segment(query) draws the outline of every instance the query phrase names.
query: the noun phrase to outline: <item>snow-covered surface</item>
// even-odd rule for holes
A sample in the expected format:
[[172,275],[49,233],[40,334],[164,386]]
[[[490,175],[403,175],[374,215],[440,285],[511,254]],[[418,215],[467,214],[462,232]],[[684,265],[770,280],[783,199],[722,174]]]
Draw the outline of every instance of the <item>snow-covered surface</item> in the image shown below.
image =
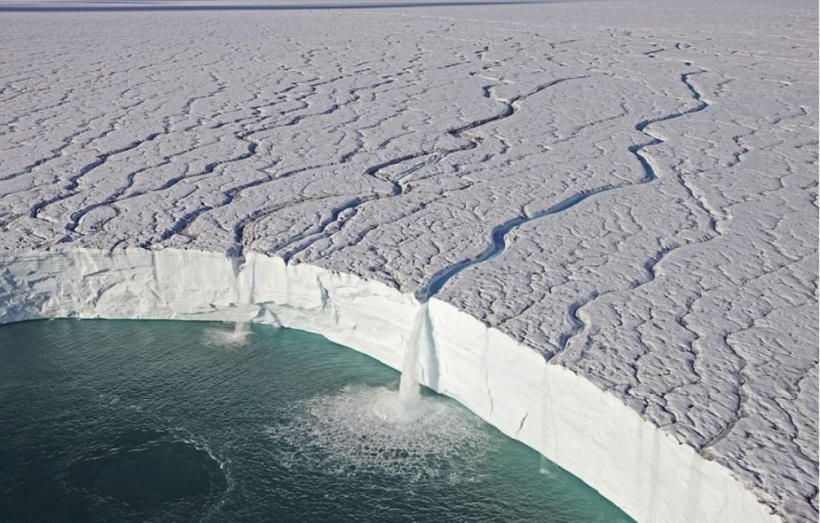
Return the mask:
[[[146,270],[157,283],[156,271],[193,271],[202,288],[234,288],[242,271],[213,270],[201,259],[268,255],[286,260],[290,270],[343,272],[341,287],[359,289],[359,276],[402,304],[396,314],[379,300],[359,303],[338,341],[369,352],[397,368],[402,362],[378,352],[405,340],[419,299],[430,298],[436,354],[458,354],[457,340],[494,333],[481,369],[506,368],[501,353],[550,362],[540,374],[571,375],[579,396],[601,389],[612,406],[598,411],[630,426],[624,411],[646,421],[612,434],[615,442],[653,448],[650,438],[679,442],[701,456],[690,468],[719,466],[788,522],[818,519],[817,2],[625,2],[428,2],[356,2],[245,4],[231,11],[209,2],[150,2],[28,5],[0,1],[0,209],[4,320],[67,314],[148,316],[157,301],[126,261]],[[579,465],[578,474],[641,520],[661,514],[692,520],[674,500],[610,482],[638,471],[602,478]],[[46,275],[52,267],[76,267],[80,249],[117,250],[117,269],[95,279],[92,271],[69,269],[63,283]],[[195,286],[180,291],[199,313],[231,303],[256,303],[253,298],[191,293]],[[384,316],[386,341],[375,344],[353,327]],[[189,263],[177,258],[160,269],[148,251],[191,250]],[[445,389],[487,418],[480,401],[451,384]],[[696,497],[700,483],[675,480],[665,466],[674,488]],[[470,383],[454,362],[439,378]],[[502,430],[521,416],[516,411],[493,414]],[[566,467],[570,450],[543,449]],[[516,390],[514,377],[505,376],[493,390]],[[302,319],[282,321],[292,327],[314,322],[311,312]],[[642,470],[653,462],[636,453],[633,467]],[[596,433],[575,439],[595,449]],[[540,449],[548,439],[541,435],[526,441]]]

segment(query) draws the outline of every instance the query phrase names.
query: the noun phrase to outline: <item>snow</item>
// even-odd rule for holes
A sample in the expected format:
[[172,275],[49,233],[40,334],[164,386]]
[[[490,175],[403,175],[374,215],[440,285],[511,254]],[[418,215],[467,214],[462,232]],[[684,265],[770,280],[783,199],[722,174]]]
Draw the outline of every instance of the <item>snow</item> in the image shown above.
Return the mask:
[[488,5],[347,3],[326,10],[317,4],[245,4],[231,11],[210,3],[0,4],[3,76],[0,80],[0,249],[4,253],[1,321],[53,316],[174,317],[266,321],[319,332],[400,369],[419,301],[429,298],[434,350],[421,354],[427,382],[574,472],[639,520],[762,520],[769,509],[788,522],[817,520],[817,280],[817,6],[815,2],[651,2],[615,0]]

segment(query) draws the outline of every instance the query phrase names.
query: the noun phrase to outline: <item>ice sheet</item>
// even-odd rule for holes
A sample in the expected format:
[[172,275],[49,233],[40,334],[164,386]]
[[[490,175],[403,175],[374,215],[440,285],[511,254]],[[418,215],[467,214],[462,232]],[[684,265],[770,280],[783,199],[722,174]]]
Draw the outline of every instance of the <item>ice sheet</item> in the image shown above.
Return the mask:
[[790,521],[817,520],[817,3],[768,3],[575,2],[370,6],[338,3],[336,10],[291,3],[216,10],[213,3],[41,4],[37,13],[18,3],[0,2],[1,76],[0,83],[0,248],[8,252],[135,248],[207,251],[239,258],[256,252],[365,278],[423,298],[435,296],[615,396],[652,425],[727,469],[775,512]]

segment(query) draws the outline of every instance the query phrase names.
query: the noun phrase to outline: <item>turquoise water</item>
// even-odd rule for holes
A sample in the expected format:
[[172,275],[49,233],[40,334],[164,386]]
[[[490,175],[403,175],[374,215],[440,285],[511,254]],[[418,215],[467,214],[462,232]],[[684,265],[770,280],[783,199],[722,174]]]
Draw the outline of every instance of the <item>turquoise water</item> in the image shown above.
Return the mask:
[[193,521],[234,522],[268,521],[435,522],[441,521],[626,522],[629,518],[587,486],[526,447],[507,438],[452,401],[426,391],[418,404],[407,406],[397,401],[398,373],[365,356],[305,332],[254,325],[248,332],[237,332],[228,323],[56,320],[19,323],[0,327],[0,521]]

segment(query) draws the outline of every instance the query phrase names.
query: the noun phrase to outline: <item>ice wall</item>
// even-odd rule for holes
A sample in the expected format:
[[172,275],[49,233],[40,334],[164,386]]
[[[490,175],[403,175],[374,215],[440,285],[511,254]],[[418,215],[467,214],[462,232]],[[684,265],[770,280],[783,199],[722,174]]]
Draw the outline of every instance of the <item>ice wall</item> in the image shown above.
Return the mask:
[[[707,460],[642,418],[618,399],[564,367],[546,363],[542,356],[444,302],[434,299],[428,303],[433,343],[425,345],[419,356],[422,383],[455,399],[509,436],[520,440],[588,483],[638,521],[778,521],[726,468]],[[13,252],[0,255],[0,323],[32,319],[64,317],[252,321],[306,330],[363,352],[392,367],[400,369],[419,304],[415,298],[378,283],[308,265],[286,265],[283,260],[251,252],[242,261],[203,251],[168,249],[156,251],[133,249],[110,251],[77,249],[64,252]]]

